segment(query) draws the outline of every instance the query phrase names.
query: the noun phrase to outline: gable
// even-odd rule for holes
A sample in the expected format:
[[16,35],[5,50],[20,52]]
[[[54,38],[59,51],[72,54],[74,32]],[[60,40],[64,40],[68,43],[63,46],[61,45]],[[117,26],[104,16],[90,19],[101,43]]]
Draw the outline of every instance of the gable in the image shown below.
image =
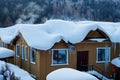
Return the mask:
[[51,49],[55,48],[53,49],[57,48],[55,49],[62,48],[60,49],[64,48],[68,48],[68,44],[63,40],[62,40],[59,42],[55,43],[53,47]]
[[18,34],[14,40],[13,39],[13,44],[17,44],[26,45],[28,46],[26,42],[20,32],[19,35]]
[[85,39],[86,40],[99,39],[103,39],[109,41],[110,41],[109,37],[102,31],[98,29],[94,31],[90,31],[87,35]]

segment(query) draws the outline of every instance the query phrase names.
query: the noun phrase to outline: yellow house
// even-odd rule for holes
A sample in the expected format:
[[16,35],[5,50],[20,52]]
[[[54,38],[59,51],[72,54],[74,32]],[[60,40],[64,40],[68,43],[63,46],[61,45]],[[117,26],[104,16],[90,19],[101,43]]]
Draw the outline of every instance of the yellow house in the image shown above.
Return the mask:
[[114,30],[115,30],[119,31],[118,27],[112,27],[117,25],[115,23],[99,22],[74,22],[59,20],[50,20],[43,24],[31,25],[23,25],[16,25],[19,26],[23,26],[19,28],[18,33],[14,38],[12,41],[14,48],[14,52],[15,50],[16,54],[14,58],[14,63],[20,67],[26,70],[34,77],[38,80],[46,80],[46,76],[52,71],[57,69],[66,67],[73,68],[79,70],[86,71],[90,71],[94,70],[107,77],[110,78],[113,74],[112,75],[111,63],[110,63],[113,58],[118,56],[120,52],[119,47],[120,49],[119,43],[119,39],[114,39],[119,35],[114,32]]

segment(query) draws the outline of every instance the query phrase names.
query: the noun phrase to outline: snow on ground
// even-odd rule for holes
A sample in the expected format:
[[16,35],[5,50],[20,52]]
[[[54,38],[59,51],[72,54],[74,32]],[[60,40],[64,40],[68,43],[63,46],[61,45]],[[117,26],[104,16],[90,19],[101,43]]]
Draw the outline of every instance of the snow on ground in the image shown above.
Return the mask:
[[0,74],[2,74],[1,70],[2,72],[2,68],[6,69],[5,68],[5,62],[4,61],[0,61]]
[[52,72],[47,75],[46,80],[99,80],[97,78],[85,72],[83,72],[70,68],[63,68],[56,70]]
[[[14,72],[16,77],[20,77],[21,80],[36,80],[34,79],[33,79],[29,73],[22,69],[21,69],[18,67],[12,64],[8,63],[7,64],[8,66],[12,73],[13,72]],[[4,61],[0,61],[0,74],[1,72],[1,68],[2,70],[1,66],[5,67],[3,66],[5,66],[5,62]],[[0,78],[0,80],[1,80],[1,79]]]
[[118,58],[115,58],[110,62],[117,67],[120,67],[120,57],[116,57]]
[[6,58],[14,56],[15,52],[14,54],[14,51],[6,48],[0,47],[0,58]]
[[0,80],[4,80],[4,79],[3,75],[0,75]]
[[14,72],[16,77],[20,77],[21,80],[36,80],[32,78],[29,73],[22,69],[21,69],[18,67],[12,64],[8,63],[8,66],[11,71]]

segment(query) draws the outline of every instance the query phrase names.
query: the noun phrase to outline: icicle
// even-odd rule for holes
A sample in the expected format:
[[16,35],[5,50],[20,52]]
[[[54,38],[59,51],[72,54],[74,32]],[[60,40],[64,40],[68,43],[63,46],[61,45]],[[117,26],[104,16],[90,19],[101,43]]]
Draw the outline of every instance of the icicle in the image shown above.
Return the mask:
[[120,42],[119,44],[119,57],[120,55]]
[[68,48],[70,53],[75,53],[75,46],[74,46],[70,44],[68,44]]
[[105,63],[105,71],[106,73],[109,65],[109,62],[107,60]]
[[116,43],[112,43],[114,44],[113,49],[114,47],[114,58],[116,55]]
[[106,72],[109,65],[109,55],[110,51],[107,44],[105,46],[105,70]]

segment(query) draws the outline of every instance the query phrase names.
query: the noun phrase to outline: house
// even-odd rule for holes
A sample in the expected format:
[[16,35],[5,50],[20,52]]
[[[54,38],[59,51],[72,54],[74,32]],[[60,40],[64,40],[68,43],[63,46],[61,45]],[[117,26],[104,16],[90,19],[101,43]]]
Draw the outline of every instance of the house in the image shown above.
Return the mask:
[[112,74],[111,63],[110,63],[113,58],[118,56],[120,52],[119,47],[120,49],[120,44],[119,46],[120,41],[119,34],[120,32],[119,23],[106,22],[102,22],[84,21],[76,22],[60,20],[50,20],[43,24],[38,24],[34,25],[30,24],[19,24],[14,26],[17,26],[17,30],[13,25],[15,31],[11,30],[10,32],[15,32],[14,37],[10,38],[11,39],[10,44],[11,42],[14,47],[14,52],[15,50],[16,54],[14,58],[14,63],[20,67],[28,71],[34,77],[38,80],[46,80],[46,75],[53,71],[54,70],[67,67],[76,69],[84,71],[93,70],[93,69],[104,75],[109,78]]
[[[5,28],[0,28],[0,46],[6,48],[11,49],[9,50],[14,50],[14,48],[13,41],[16,36],[18,31],[17,30],[17,26],[13,26]],[[10,57],[6,59],[5,58],[6,62],[13,63],[14,63],[14,57]]]
[[112,65],[112,70],[114,75],[114,79],[116,80],[120,80],[120,54],[119,57],[115,58],[111,61]]

